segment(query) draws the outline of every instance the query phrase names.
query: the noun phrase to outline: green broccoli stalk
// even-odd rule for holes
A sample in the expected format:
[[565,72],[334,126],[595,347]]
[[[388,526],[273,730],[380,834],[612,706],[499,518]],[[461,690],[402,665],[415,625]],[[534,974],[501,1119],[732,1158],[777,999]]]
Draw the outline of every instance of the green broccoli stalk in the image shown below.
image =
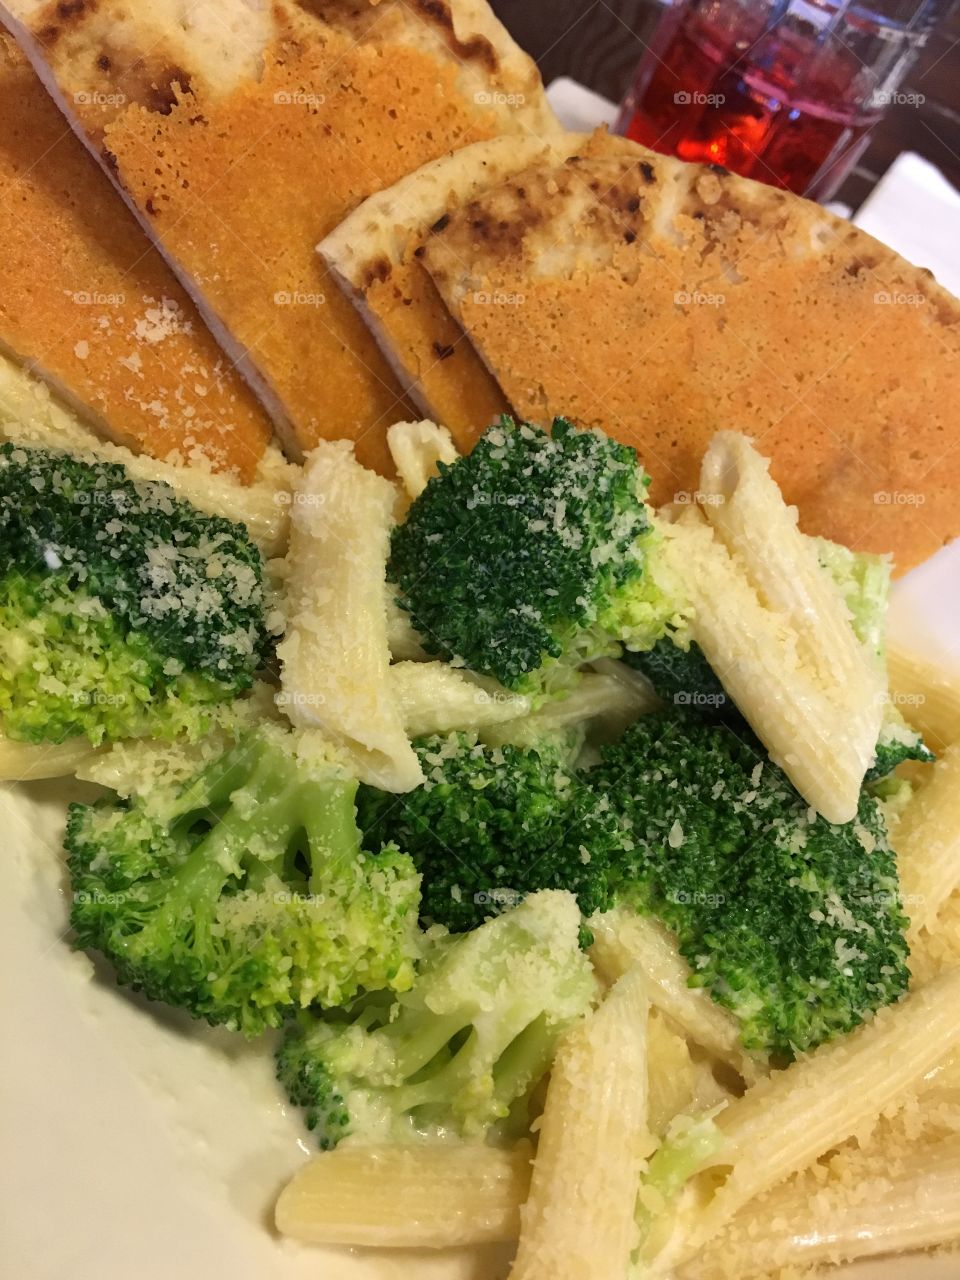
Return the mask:
[[427,649],[529,694],[553,693],[568,686],[577,667],[594,657],[618,654],[621,640],[641,649],[653,643],[677,617],[678,599],[657,580],[657,537],[644,498],[647,482],[634,451],[595,431],[582,431],[558,417],[550,433],[505,417],[481,437],[470,454],[451,465],[443,464],[393,534],[388,574]]
[[66,838],[73,895],[71,918],[78,947],[102,952],[113,964],[118,981],[216,1024],[224,1024],[252,1036],[309,1004],[336,1005],[351,1001],[361,989],[409,986],[416,949],[419,879],[410,860],[389,846],[376,857],[362,851],[355,819],[355,785],[325,759],[313,759],[299,749],[297,735],[267,723],[212,761],[189,781],[165,782],[163,776],[129,800],[70,806]]
[[79,460],[67,454],[0,444],[0,541],[6,556],[0,583],[0,726],[7,737],[28,742],[59,742],[82,734],[96,745],[106,738],[205,732],[207,708],[249,687],[268,650],[261,555],[242,525],[195,511],[162,482],[134,482],[119,464]]
[[602,750],[602,762],[588,775],[624,823],[619,900],[645,913],[656,914],[677,934],[680,950],[691,966],[692,981],[738,1017],[744,1047],[790,1057],[856,1026],[874,1009],[897,1000],[908,987],[906,921],[901,908],[896,865],[877,800],[864,792],[857,819],[845,825],[829,824],[809,807],[757,743],[726,725],[704,721],[691,713],[674,711],[642,717],[618,742]]
[[537,889],[562,888],[575,894],[585,916],[610,905],[608,882],[610,857],[619,849],[619,830],[605,798],[593,792],[566,763],[563,740],[547,739],[530,748],[484,746],[462,733],[423,739],[414,744],[427,781],[415,790],[398,797],[363,785],[358,793],[358,821],[370,848],[395,842],[411,856],[423,876],[422,913],[427,921],[440,923],[456,931],[474,928],[489,916]]
[[639,1237],[639,1261],[650,1261],[659,1251],[669,1234],[678,1200],[686,1185],[705,1163],[721,1152],[727,1140],[714,1121],[715,1110],[697,1116],[677,1115],[671,1122],[663,1141],[651,1158],[640,1185],[636,1215]]
[[577,945],[580,915],[571,895],[545,890],[466,935],[445,936],[430,942],[413,989],[389,1001],[376,996],[360,1000],[350,1011],[318,1018],[307,1015],[290,1025],[277,1056],[278,1076],[295,1104],[305,1108],[308,1127],[316,1131],[321,1148],[330,1149],[346,1136],[370,1142],[401,1142],[446,1132],[473,1139],[527,1129],[530,1095],[550,1067],[559,1037],[588,1007],[596,991],[590,964]]

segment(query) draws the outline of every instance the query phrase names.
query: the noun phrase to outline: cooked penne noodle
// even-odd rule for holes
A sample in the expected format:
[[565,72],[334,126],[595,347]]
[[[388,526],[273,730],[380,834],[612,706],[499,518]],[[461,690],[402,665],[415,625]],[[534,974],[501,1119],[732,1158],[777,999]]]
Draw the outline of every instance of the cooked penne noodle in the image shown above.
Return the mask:
[[907,721],[920,732],[931,749],[937,753],[953,742],[960,740],[960,674],[946,672],[924,658],[891,645],[887,654],[888,676],[891,696]]
[[960,1239],[960,1137],[919,1145],[905,1163],[882,1180],[866,1169],[862,1180],[871,1188],[868,1196],[850,1195],[851,1188],[791,1180],[746,1206],[694,1261],[680,1271],[680,1280],[734,1280],[774,1272],[783,1267],[805,1267],[946,1245]]
[[44,385],[0,355],[0,372],[10,375],[0,377],[0,439],[19,445],[78,452],[123,465],[134,480],[167,482],[184,499],[204,512],[246,524],[251,536],[269,556],[282,553],[288,535],[290,494],[300,469],[285,461],[276,445],[270,445],[259,462],[255,482],[245,486],[229,475],[215,472],[204,459],[192,457],[183,464],[157,460],[95,436],[68,407],[58,402]]
[[388,646],[393,661],[426,661],[430,657],[423,645],[423,639],[413,626],[410,615],[397,604],[396,589],[392,584],[386,583],[384,594],[384,605],[386,613]]
[[528,1199],[521,1210],[520,1240],[510,1280],[606,1280],[627,1275],[637,1236],[635,1206],[643,1160],[649,1149],[646,1089],[646,1032],[648,1004],[644,974],[636,967],[619,979],[598,1008],[563,1038],[551,1072]]
[[937,915],[946,901],[960,884],[960,740],[948,748],[930,769],[928,779],[920,785],[899,817],[893,832],[892,841],[897,853],[904,909],[911,922],[911,935],[915,938],[921,929],[935,929]]
[[738,558],[732,555],[698,513],[689,507],[682,517],[664,530],[664,554],[683,579],[694,603],[693,635],[730,695],[774,760],[784,771],[801,794],[829,822],[850,822],[856,815],[863,777],[873,759],[884,701],[879,697],[869,716],[855,717],[834,690],[825,689],[803,659],[797,634],[786,617],[763,607]]
[[702,462],[700,496],[709,522],[732,555],[740,559],[764,606],[784,616],[797,635],[798,652],[825,689],[833,689],[854,715],[866,717],[878,732],[884,679],[878,664],[867,655],[854,633],[841,593],[819,564],[815,544],[797,529],[797,510],[785,504],[780,489],[769,473],[770,464],[742,433],[722,430],[713,437]]
[[411,737],[461,730],[467,731],[514,720],[518,713],[529,710],[529,699],[504,688],[495,681],[469,675],[442,662],[407,662],[397,662],[389,668],[388,676],[407,734]]
[[283,1190],[276,1205],[276,1225],[280,1233],[308,1243],[393,1248],[443,1248],[515,1240],[519,1231],[520,1207],[530,1186],[531,1144],[523,1142],[510,1151],[479,1145],[450,1143],[413,1146],[345,1146],[317,1156],[299,1170]]
[[581,672],[577,683],[567,696],[547,703],[532,714],[508,719],[483,733],[484,740],[493,745],[512,743],[523,745],[532,743],[545,734],[573,726],[602,726],[611,738],[616,736],[641,715],[661,705],[655,695],[648,693],[640,681],[630,683],[606,671],[601,672]]
[[635,965],[642,969],[647,978],[649,998],[692,1041],[735,1068],[747,1083],[758,1079],[767,1069],[763,1059],[749,1055],[740,1044],[738,1025],[732,1014],[715,1003],[706,990],[687,986],[690,970],[668,929],[653,918],[641,916],[628,908],[617,908],[611,911],[594,915],[588,922],[594,938],[590,956],[601,977],[611,983]]
[[388,481],[360,466],[347,442],[322,443],[308,457],[294,503],[286,573],[288,628],[277,650],[282,666],[280,704],[295,726],[319,729],[347,754],[361,780],[387,791],[408,791],[423,781],[419,763],[404,730],[399,704],[389,678],[385,570],[396,488]]
[[880,1010],[871,1021],[753,1086],[716,1118],[728,1142],[700,1178],[710,1197],[705,1207],[688,1221],[684,1256],[705,1244],[746,1204],[870,1124],[905,1091],[915,1085],[960,1042],[960,969],[939,977],[903,999],[898,1005]]
[[713,1076],[710,1062],[695,1059],[686,1040],[677,1027],[658,1008],[652,1008],[648,1022],[648,1122],[651,1133],[657,1138],[661,1138],[674,1118],[679,1114],[694,1115],[709,1111],[732,1096]]
[[93,747],[87,739],[82,737],[73,738],[59,744],[49,743],[34,744],[16,741],[0,734],[0,781],[28,781],[71,776],[81,767],[99,755],[102,749]]
[[438,463],[452,464],[459,456],[450,433],[446,428],[428,420],[393,424],[387,431],[387,441],[399,478],[408,497],[412,500],[417,498],[426,486],[428,480],[438,473]]

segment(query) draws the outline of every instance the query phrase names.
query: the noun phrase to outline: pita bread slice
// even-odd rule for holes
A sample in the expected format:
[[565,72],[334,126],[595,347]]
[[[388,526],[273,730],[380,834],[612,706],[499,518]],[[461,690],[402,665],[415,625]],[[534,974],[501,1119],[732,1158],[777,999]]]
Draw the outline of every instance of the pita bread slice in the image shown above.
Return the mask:
[[250,481],[272,431],[263,410],[202,323],[193,304],[57,110],[22,53],[8,36],[0,33],[0,243],[3,247],[3,286],[0,292],[0,350],[38,371],[101,435],[158,458],[190,457],[199,451],[218,467]]
[[[933,280],[864,233],[801,198],[706,167],[688,165],[637,148],[637,159],[579,160],[526,172],[462,205],[428,241],[422,258],[441,294],[519,413],[540,421],[560,412],[635,445],[654,477],[653,500],[690,499],[706,443],[717,429],[732,427],[749,433],[773,460],[773,473],[808,531],[876,552],[893,550],[901,573],[960,533],[960,437],[955,390],[960,369],[960,305]],[[482,306],[476,296],[496,292],[523,297],[522,306]]]
[[[400,381],[425,415],[448,426],[461,452],[470,448],[482,429],[510,407],[502,391],[449,312],[418,258],[434,224],[441,224],[459,205],[533,165],[560,163],[571,155],[615,155],[634,145],[599,129],[594,135],[558,134],[542,138],[505,136],[467,146],[434,161],[367,199],[318,245],[319,253],[362,315]],[[491,297],[487,305],[510,305],[511,299]]]
[[395,419],[415,416],[377,345],[313,252],[316,244],[359,201],[448,150],[506,132],[521,134],[555,128],[534,63],[518,50],[482,0],[277,0],[267,6],[236,0],[75,1],[6,0],[7,19],[73,124],[106,166],[142,222],[193,294],[215,332],[260,395],[291,455],[298,456],[322,438],[350,437],[362,462],[390,473],[384,428]]

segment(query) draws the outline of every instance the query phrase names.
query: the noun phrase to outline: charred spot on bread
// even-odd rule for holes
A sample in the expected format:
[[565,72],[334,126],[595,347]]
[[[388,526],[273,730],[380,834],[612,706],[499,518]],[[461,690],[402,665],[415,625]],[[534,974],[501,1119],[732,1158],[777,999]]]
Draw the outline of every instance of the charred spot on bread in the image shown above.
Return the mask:
[[475,34],[466,40],[460,40],[455,31],[451,9],[443,0],[411,0],[413,10],[432,23],[441,31],[450,50],[462,61],[478,63],[494,76],[500,71],[500,63],[496,50],[486,37]]
[[363,287],[367,289],[377,282],[384,282],[390,277],[392,269],[391,265],[387,258],[382,256],[368,263],[364,269],[363,276]]

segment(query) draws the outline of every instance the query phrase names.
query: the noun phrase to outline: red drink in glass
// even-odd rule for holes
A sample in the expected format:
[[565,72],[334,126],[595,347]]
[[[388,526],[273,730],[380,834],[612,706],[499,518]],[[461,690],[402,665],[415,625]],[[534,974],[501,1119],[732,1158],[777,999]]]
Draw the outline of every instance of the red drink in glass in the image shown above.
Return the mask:
[[[616,129],[646,146],[688,160],[720,164],[738,173],[818,199],[828,199],[855,163],[889,102],[896,100],[896,87],[931,28],[933,5],[908,4],[909,18],[898,24],[891,15],[822,0],[805,0],[801,3],[760,4],[731,0],[692,0],[669,11],[624,103]],[[903,3],[886,6],[903,10]]]

